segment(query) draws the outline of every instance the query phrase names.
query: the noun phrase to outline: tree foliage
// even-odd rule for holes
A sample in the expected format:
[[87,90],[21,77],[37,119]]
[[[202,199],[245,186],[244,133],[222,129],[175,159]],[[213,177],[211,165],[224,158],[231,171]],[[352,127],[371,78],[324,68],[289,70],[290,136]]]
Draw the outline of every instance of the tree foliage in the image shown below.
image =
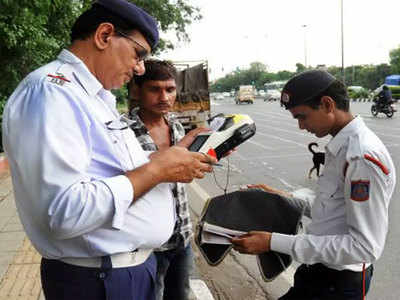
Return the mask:
[[[211,89],[212,92],[220,92],[229,91],[233,89],[237,90],[240,85],[245,85],[252,84],[258,89],[263,89],[265,83],[287,80],[299,73],[315,67],[310,66],[306,67],[300,63],[296,63],[296,71],[292,72],[285,70],[274,73],[268,72],[266,66],[258,62],[250,63],[250,69],[238,70],[218,80],[212,84]],[[367,89],[372,90],[383,84],[386,76],[393,74],[400,74],[400,48],[390,51],[391,65],[386,64],[372,65],[358,65],[350,66],[345,68],[345,77],[347,86],[361,86]],[[335,66],[331,66],[326,69],[329,72],[338,79],[342,79],[342,68]],[[395,67],[397,63],[399,67]]]
[[[7,97],[14,89],[20,80],[30,71],[53,58],[58,51],[66,44],[69,38],[69,29],[73,21],[84,6],[84,2],[54,0],[21,0],[17,1],[7,0],[0,0],[0,59],[2,67],[0,70],[0,97]],[[85,1],[89,4],[89,0]]]
[[288,71],[280,71],[276,73],[272,73],[267,71],[267,66],[260,62],[254,62],[250,64],[250,69],[240,70],[238,69],[232,73],[216,81],[209,89],[213,92],[220,92],[234,90],[238,90],[240,85],[253,85],[258,89],[262,89],[265,83],[283,80],[287,80],[295,74],[295,73]]
[[[71,1],[55,0],[0,0],[0,62],[2,66],[0,70],[0,102],[5,101],[22,79],[31,71],[55,58],[59,51],[69,44],[70,29],[73,23],[80,14],[91,5],[92,0],[75,0]],[[199,9],[187,3],[187,0],[131,0],[152,14],[158,21],[162,31],[175,30],[178,39],[189,40],[186,31],[187,26],[193,21],[201,18]],[[159,53],[166,48],[174,48],[170,41],[162,40],[158,48]]]
[[397,48],[392,50],[391,50],[389,54],[390,60],[390,64],[393,72],[397,74],[400,74],[400,47]]

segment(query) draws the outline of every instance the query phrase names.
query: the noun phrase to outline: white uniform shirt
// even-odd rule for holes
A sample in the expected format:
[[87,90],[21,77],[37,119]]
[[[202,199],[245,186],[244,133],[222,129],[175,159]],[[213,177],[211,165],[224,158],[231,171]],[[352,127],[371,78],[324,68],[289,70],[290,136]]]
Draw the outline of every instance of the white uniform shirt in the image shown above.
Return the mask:
[[273,233],[271,241],[271,249],[280,252],[291,255],[296,261],[307,264],[322,263],[331,268],[339,270],[347,269],[361,272],[363,263],[370,264],[380,257],[383,250],[388,229],[388,206],[393,193],[396,180],[395,169],[391,158],[386,148],[377,136],[369,129],[365,125],[361,117],[356,117],[335,136],[331,140],[326,147],[325,165],[323,173],[318,182],[319,190],[312,206],[308,205],[311,210],[312,221],[306,229],[306,233],[293,236]]
[[3,118],[3,144],[10,163],[15,199],[19,215],[26,232],[36,249],[46,258],[81,257],[93,257],[130,251],[140,248],[155,248],[166,242],[172,233],[174,224],[174,205],[168,184],[160,184],[147,193],[131,205],[134,193],[133,188],[127,177],[122,174],[148,162],[148,158],[130,129],[122,129],[126,124],[120,121],[120,117],[116,109],[115,97],[103,88],[99,81],[89,71],[84,63],[69,51],[63,50],[56,60],[29,74],[20,84],[11,96],[5,108]]

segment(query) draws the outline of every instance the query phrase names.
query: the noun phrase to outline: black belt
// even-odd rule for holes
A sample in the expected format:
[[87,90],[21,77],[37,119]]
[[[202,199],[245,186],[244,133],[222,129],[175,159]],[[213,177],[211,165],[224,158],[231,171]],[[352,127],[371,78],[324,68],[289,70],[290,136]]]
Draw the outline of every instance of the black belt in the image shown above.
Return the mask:
[[[363,271],[359,272],[348,270],[337,270],[329,268],[322,264],[318,263],[313,265],[301,265],[299,268],[299,280],[302,281],[305,279],[309,281],[318,282],[322,285],[329,284],[333,284],[338,287],[344,288],[357,286],[362,284],[364,278]],[[367,280],[372,276],[373,266],[371,265],[365,269],[365,275]]]
[[[363,273],[361,270],[360,272],[348,270],[338,270],[329,268],[324,265],[320,263],[312,265],[305,265],[309,271],[317,273],[327,277],[328,278],[340,278],[346,281],[352,282],[353,280],[359,282],[359,280],[362,280]],[[369,273],[372,269],[372,265],[369,266],[369,267],[365,269],[365,273]]]

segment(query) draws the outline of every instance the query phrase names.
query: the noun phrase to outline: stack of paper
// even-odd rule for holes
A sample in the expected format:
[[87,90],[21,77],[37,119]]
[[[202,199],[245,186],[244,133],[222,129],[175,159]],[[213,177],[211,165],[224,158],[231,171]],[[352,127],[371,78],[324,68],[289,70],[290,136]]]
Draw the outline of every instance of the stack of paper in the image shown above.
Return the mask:
[[245,234],[248,232],[233,230],[219,226],[204,222],[202,227],[201,240],[201,244],[206,244],[204,243],[213,244],[227,245],[231,244],[231,240],[232,238],[240,236]]

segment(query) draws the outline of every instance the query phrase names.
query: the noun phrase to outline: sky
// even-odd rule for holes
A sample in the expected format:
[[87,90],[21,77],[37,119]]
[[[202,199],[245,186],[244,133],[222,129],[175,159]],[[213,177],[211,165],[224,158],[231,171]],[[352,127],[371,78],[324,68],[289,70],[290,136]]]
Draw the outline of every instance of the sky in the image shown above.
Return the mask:
[[[243,69],[249,68],[250,63],[256,61],[264,63],[271,72],[286,70],[294,71],[298,62],[312,67],[320,64],[342,66],[341,27],[341,0],[189,0],[191,4],[200,8],[203,16],[202,20],[196,21],[186,29],[192,41],[179,43],[172,33],[161,33],[161,37],[170,39],[175,45],[175,50],[164,53],[159,58],[177,61],[190,60],[207,60],[211,70],[210,75],[211,80],[222,77],[238,68]],[[344,66],[363,64],[389,63],[389,51],[400,46],[400,0],[343,0],[344,36]]]

